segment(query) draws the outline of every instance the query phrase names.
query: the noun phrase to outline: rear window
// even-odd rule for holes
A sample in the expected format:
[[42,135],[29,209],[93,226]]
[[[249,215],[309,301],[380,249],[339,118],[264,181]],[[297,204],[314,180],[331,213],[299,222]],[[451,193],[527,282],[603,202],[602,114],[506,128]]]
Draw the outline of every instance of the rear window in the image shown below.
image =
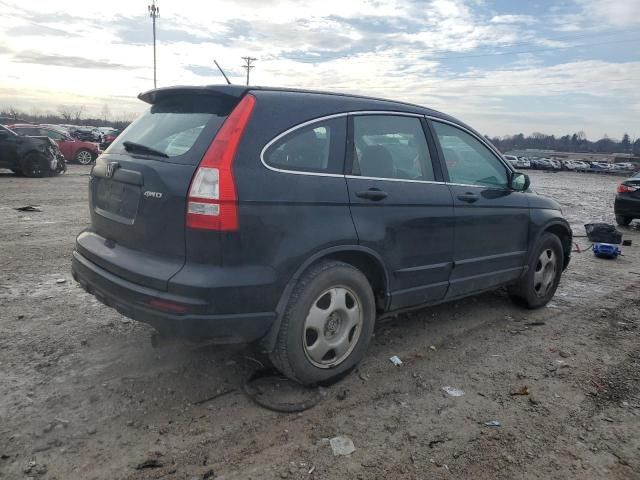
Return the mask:
[[264,157],[265,162],[270,166],[280,169],[293,171],[338,174],[343,173],[345,133],[346,135],[346,117],[318,121],[308,126],[299,128],[279,139],[268,148]]
[[124,142],[132,142],[149,148],[167,155],[169,159],[158,155],[157,160],[182,163],[197,163],[204,152],[204,148],[198,148],[198,153],[192,156],[189,155],[196,146],[208,146],[222,124],[238,101],[227,96],[203,95],[176,95],[159,99],[154,105],[128,127],[114,142],[109,149],[109,153],[139,153],[137,152],[127,152],[124,146]]

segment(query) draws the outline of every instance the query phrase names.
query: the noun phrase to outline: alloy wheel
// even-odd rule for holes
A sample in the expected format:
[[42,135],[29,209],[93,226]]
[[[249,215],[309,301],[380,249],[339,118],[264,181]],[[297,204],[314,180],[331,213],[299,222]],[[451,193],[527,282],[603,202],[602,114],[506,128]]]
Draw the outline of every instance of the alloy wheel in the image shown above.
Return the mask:
[[83,165],[87,165],[91,163],[93,159],[93,158],[90,152],[86,150],[82,150],[76,155],[76,159],[79,163]]

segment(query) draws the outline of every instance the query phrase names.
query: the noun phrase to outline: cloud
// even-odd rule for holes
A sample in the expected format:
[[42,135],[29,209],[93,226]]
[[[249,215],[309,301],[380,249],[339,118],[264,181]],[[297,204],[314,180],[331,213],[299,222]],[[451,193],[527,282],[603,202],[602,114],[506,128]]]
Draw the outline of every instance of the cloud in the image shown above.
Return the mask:
[[[475,0],[218,0],[214,3],[197,0],[161,1],[162,14],[157,23],[158,85],[224,83],[212,60],[216,58],[234,83],[245,83],[240,56],[250,55],[259,58],[251,75],[251,83],[357,93],[425,104],[462,117],[490,134],[512,133],[514,129],[545,130],[547,119],[554,118],[550,133],[562,133],[588,115],[590,128],[607,118],[608,130],[635,128],[640,95],[632,80],[628,84],[619,80],[637,78],[640,53],[630,44],[601,45],[596,48],[561,48],[599,42],[586,36],[631,36],[630,29],[624,32],[624,17],[632,15],[639,0],[564,0],[547,7],[544,2],[494,2]],[[0,0],[0,85],[11,90],[11,104],[35,102],[42,106],[73,102],[76,97],[88,106],[110,102],[115,109],[136,110],[136,100],[127,100],[153,85],[152,34],[145,3],[133,5],[132,0],[111,0],[108,5],[86,1],[80,9],[73,1]],[[582,105],[595,105],[592,111],[574,109],[573,100]]]
[[[127,17],[120,15],[116,15],[115,17],[104,22],[103,28],[111,29],[115,34],[119,41],[126,44],[141,45],[148,45],[152,44],[152,35],[149,18],[145,16],[131,17]],[[183,42],[197,44],[214,41],[220,37],[216,35],[210,35],[195,34],[192,29],[181,28],[181,25],[170,19],[163,19],[157,23],[157,41],[165,44]]]
[[68,37],[75,36],[75,34],[61,29],[49,27],[44,25],[32,24],[28,24],[26,25],[21,25],[10,28],[7,32],[8,35],[13,36],[45,36],[47,35]]
[[533,17],[529,15],[519,15],[507,14],[505,15],[496,15],[491,18],[490,22],[496,24],[531,24],[536,23],[537,20]]
[[183,68],[199,76],[208,77],[216,77],[221,76],[219,69],[206,66],[198,65],[185,65]]
[[23,63],[54,66],[87,69],[128,69],[133,67],[121,64],[81,57],[71,56],[53,55],[41,53],[33,51],[24,51],[14,55],[14,62]]
[[599,22],[604,21],[614,26],[624,27],[628,27],[640,25],[640,1],[636,0],[576,0],[578,5],[583,8],[586,18],[595,19]]

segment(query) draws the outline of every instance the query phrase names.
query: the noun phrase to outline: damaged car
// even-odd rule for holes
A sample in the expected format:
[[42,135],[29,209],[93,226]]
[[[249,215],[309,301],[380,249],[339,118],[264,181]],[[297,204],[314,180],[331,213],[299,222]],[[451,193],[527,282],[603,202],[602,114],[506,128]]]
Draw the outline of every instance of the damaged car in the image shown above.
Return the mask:
[[0,168],[6,168],[11,170],[17,175],[31,177],[42,177],[55,175],[66,171],[66,162],[55,141],[47,137],[22,137],[0,124]]
[[339,378],[363,360],[377,319],[506,286],[512,299],[528,308],[541,308],[551,300],[571,256],[572,232],[557,203],[529,191],[529,177],[515,170],[483,136],[451,116],[417,105],[341,94],[231,85],[196,87],[169,87],[150,91],[138,96],[150,106],[97,160],[89,180],[90,226],[78,235],[72,259],[72,276],[88,292],[123,315],[155,327],[158,334],[214,343],[255,342],[280,372],[301,384],[317,384]]
[[10,129],[19,135],[23,136],[48,137],[55,141],[67,162],[75,162],[84,165],[90,165],[101,153],[99,146],[95,143],[78,140],[56,128],[30,124],[16,124],[14,125],[8,125]]

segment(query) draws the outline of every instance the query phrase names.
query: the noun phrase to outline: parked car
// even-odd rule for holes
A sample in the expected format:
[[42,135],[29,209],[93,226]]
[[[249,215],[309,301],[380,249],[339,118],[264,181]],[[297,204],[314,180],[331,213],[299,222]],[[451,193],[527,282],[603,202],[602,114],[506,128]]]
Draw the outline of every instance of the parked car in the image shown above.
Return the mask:
[[533,161],[532,165],[535,165],[535,168],[545,170],[552,170],[556,169],[556,167],[550,158],[538,158]]
[[640,171],[632,177],[625,180],[617,186],[617,193],[614,204],[614,211],[617,224],[623,226],[628,226],[633,219],[640,218]]
[[529,159],[526,157],[518,157],[518,168],[522,168],[526,169],[531,168],[531,164]]
[[591,164],[591,170],[596,171],[611,171],[611,166],[609,163],[605,162],[592,161]]
[[102,140],[102,136],[101,132],[94,127],[74,127],[70,129],[70,135],[74,138],[84,141],[100,143]]
[[620,163],[615,163],[611,164],[611,168],[616,171],[625,172],[630,172],[634,171],[636,167],[633,163],[629,162],[618,162]]
[[564,163],[564,167],[569,170],[578,171],[584,171],[589,169],[591,166],[587,163],[583,161],[579,160],[575,160],[569,159],[571,160],[565,160]]
[[508,161],[510,165],[516,169],[518,168],[518,157],[513,155],[503,155],[504,159]]
[[52,175],[66,171],[64,159],[55,142],[47,137],[22,137],[4,126],[0,125],[0,168],[10,169],[17,175],[23,175],[29,177],[40,177]]
[[514,155],[503,155],[503,156],[510,164],[510,165],[516,169],[523,168],[530,168],[531,166],[529,160],[524,157],[518,157]]
[[490,143],[474,130],[450,116],[422,107],[404,103],[339,94],[226,85],[203,87],[172,87],[153,90],[138,96],[152,107],[126,129],[96,162],[89,183],[91,226],[78,235],[72,261],[73,276],[85,290],[126,316],[152,325],[161,333],[217,342],[258,342],[278,369],[292,379],[307,384],[333,380],[351,369],[364,357],[377,317],[455,299],[504,286],[515,300],[532,309],[550,301],[570,258],[572,233],[556,202],[530,192],[528,176],[515,172]]
[[106,150],[111,143],[115,140],[120,133],[120,131],[115,129],[114,130],[104,135],[104,136],[103,140],[100,146],[102,150]]
[[89,165],[94,161],[100,153],[100,149],[96,143],[77,140],[59,130],[49,127],[27,124],[18,124],[9,126],[16,133],[23,136],[47,136],[55,141],[67,162],[76,162],[83,165]]

